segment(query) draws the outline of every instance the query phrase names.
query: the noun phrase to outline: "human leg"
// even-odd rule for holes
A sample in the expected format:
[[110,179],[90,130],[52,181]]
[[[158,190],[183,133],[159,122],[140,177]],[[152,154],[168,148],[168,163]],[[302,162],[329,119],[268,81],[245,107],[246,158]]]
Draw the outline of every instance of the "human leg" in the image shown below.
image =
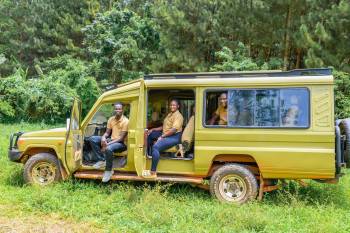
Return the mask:
[[154,131],[150,134],[148,135],[147,140],[147,149],[148,155],[151,155],[152,153],[152,143],[162,135],[162,131],[160,130],[158,131]]
[[102,182],[108,182],[111,178],[113,174],[113,169],[112,171],[113,163],[113,153],[117,152],[121,152],[127,149],[124,143],[114,143],[112,144],[107,146],[106,151],[105,149],[106,165],[105,171],[103,175]]
[[157,167],[160,157],[160,152],[161,152],[171,147],[180,143],[181,135],[181,133],[177,133],[173,135],[165,138],[163,138],[155,143],[152,148],[152,161],[151,172],[156,172]]
[[125,144],[117,142],[110,145],[108,145],[105,151],[106,165],[105,171],[110,171],[112,170],[113,162],[113,154],[116,152],[121,152],[126,150],[127,149]]
[[98,159],[100,161],[106,160],[105,159],[103,153],[101,151],[101,138],[103,137],[99,136],[91,136],[88,141],[89,141],[90,144],[93,152]]

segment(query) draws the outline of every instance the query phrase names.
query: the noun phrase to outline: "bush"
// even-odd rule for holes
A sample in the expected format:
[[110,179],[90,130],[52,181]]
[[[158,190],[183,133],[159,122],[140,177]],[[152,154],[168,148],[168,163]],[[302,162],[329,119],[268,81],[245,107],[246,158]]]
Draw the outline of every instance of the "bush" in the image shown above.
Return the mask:
[[65,118],[70,111],[72,100],[75,95],[74,90],[66,86],[47,77],[39,79],[27,79],[23,71],[18,70],[15,74],[1,80],[0,85],[1,104],[0,113],[0,121],[5,122],[9,122],[21,120],[26,121],[37,121],[56,122]]
[[350,117],[350,74],[348,73],[335,70],[333,70],[333,74],[335,79],[335,117],[339,119],[346,118]]
[[90,64],[87,63],[78,59],[73,58],[69,56],[60,56],[49,60],[43,64],[43,69],[45,73],[46,69],[49,72],[45,76],[49,78],[75,90],[76,95],[82,100],[82,110],[84,116],[87,113],[100,95],[101,91],[95,79],[91,75],[92,72]]
[[11,121],[17,119],[21,119],[25,114],[25,110],[26,101],[29,97],[25,83],[26,83],[25,76],[26,75],[23,70],[19,69],[12,75],[6,78],[2,78],[0,82],[0,100],[1,104],[0,113],[0,121],[5,122]]
[[96,81],[93,77],[89,76],[89,70],[88,65],[81,61],[67,56],[53,58],[43,64],[43,70],[48,74],[41,74],[39,78],[27,79],[26,74],[23,70],[19,69],[12,75],[6,78],[0,79],[0,122],[11,122],[21,120],[33,122],[40,122],[44,121],[49,123],[62,122],[65,118],[69,117],[73,98],[78,96],[82,101],[82,107],[83,115],[87,113],[101,93]]
[[29,97],[27,101],[25,111],[27,115],[29,121],[43,121],[51,123],[63,121],[65,118],[69,117],[69,113],[71,109],[73,99],[76,95],[75,91],[71,88],[59,82],[55,81],[50,77],[46,77],[41,79],[27,80],[28,89],[28,93]]

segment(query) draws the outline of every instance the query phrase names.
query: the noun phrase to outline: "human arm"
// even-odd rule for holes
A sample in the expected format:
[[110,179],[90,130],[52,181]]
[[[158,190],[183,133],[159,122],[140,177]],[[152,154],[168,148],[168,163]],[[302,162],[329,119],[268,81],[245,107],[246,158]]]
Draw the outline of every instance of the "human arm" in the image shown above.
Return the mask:
[[172,125],[170,129],[165,131],[158,139],[158,140],[162,140],[160,139],[165,138],[173,135],[177,133],[182,131],[183,121],[184,121],[182,115],[180,114],[178,114],[172,123]]
[[101,139],[101,146],[102,148],[106,146],[107,146],[107,140],[106,138],[110,136],[112,131],[112,130],[111,128],[107,128],[105,133],[103,135]]
[[209,125],[214,125],[218,118],[219,118],[219,114],[218,116],[215,112],[212,117],[209,121]]
[[208,125],[214,125],[216,121],[220,118],[220,106],[213,114],[211,119],[210,119],[208,123],[210,124]]
[[126,137],[128,132],[126,131],[122,131],[119,136],[119,137],[107,143],[107,146],[117,142],[123,142],[125,138]]
[[110,141],[107,145],[108,145],[119,142],[123,142],[126,136],[127,136],[128,130],[128,126],[129,122],[127,119],[126,121],[124,120],[122,124],[122,127],[120,132],[118,136],[118,137]]
[[148,132],[148,135],[152,133],[154,131],[162,131],[163,130],[163,126],[160,126],[156,128],[153,128],[149,130],[148,130],[147,134]]

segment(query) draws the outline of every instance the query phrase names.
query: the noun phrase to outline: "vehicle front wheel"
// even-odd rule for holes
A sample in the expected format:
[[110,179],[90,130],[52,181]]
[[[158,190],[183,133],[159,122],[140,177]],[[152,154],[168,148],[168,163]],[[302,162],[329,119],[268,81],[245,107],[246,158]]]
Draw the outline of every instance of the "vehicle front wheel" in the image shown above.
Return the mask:
[[61,175],[57,158],[53,155],[49,153],[39,153],[29,158],[24,167],[24,174],[23,172],[25,182],[36,185],[45,186],[61,180]]
[[212,176],[210,182],[210,190],[211,194],[222,202],[231,203],[242,204],[247,202],[256,198],[258,189],[257,181],[253,173],[247,168],[241,165],[237,164],[227,164],[219,168]]

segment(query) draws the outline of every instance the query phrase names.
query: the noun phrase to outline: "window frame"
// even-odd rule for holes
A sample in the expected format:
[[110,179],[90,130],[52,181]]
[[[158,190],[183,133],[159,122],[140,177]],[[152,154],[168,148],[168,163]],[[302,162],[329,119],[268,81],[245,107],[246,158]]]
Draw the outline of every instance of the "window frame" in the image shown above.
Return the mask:
[[[306,87],[284,87],[278,88],[274,87],[270,87],[268,88],[215,88],[209,88],[204,90],[203,93],[203,105],[202,117],[201,122],[202,120],[202,126],[205,128],[218,128],[223,129],[221,128],[234,129],[309,129],[311,126],[311,93],[310,88]],[[299,89],[306,90],[308,94],[308,121],[306,126],[272,126],[231,126],[225,125],[227,126],[215,125],[207,125],[206,122],[206,100],[208,92],[227,92],[231,90],[235,90],[240,91],[240,90],[245,91],[269,90],[271,90],[272,89],[276,90],[291,89]],[[256,102],[256,98],[254,103],[255,104]]]

